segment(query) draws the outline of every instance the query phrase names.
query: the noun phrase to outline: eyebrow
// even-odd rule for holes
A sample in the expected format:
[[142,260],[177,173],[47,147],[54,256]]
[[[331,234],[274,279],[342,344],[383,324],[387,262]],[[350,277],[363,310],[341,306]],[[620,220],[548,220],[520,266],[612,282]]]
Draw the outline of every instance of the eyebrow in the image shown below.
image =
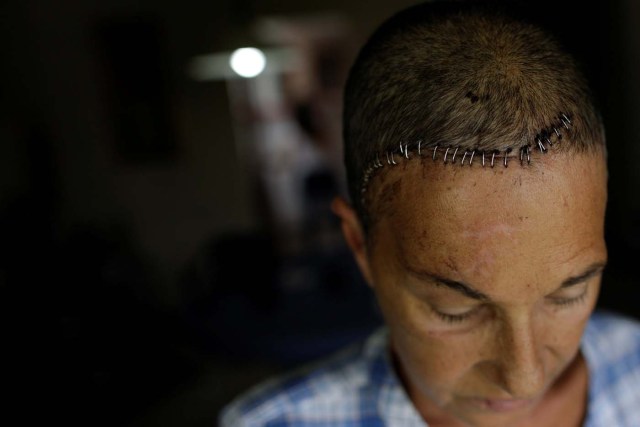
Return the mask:
[[598,262],[593,264],[585,270],[585,272],[577,276],[571,277],[565,280],[561,285],[559,289],[567,288],[581,283],[587,280],[600,273],[606,267],[606,262]]
[[[470,285],[421,270],[417,270],[407,266],[407,268],[411,274],[423,280],[426,279],[438,285],[447,287],[472,299],[487,302],[492,302],[491,298],[485,294],[475,289]],[[606,262],[596,262],[588,267],[584,272],[576,276],[571,277],[563,281],[560,287],[555,290],[564,289],[584,282],[598,274],[604,269]]]

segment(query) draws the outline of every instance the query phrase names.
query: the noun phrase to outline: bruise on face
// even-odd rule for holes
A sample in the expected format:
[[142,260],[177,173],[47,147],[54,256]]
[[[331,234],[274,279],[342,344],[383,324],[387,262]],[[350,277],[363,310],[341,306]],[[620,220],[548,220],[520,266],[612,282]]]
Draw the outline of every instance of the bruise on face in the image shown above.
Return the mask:
[[469,264],[460,273],[466,277],[477,277],[481,279],[489,277],[494,267],[496,260],[496,255],[485,242],[491,239],[500,239],[511,240],[517,243],[517,238],[515,234],[516,227],[503,223],[495,223],[479,228],[462,228],[460,235],[460,239],[468,242],[479,249],[475,252],[475,256],[471,258]]
[[[398,172],[405,172],[408,166],[406,162],[391,169],[384,169],[379,172],[374,181],[376,185],[370,185],[367,191],[365,199],[367,214],[367,246],[370,247],[374,244],[374,239],[375,235],[372,231],[376,226],[378,218],[391,218],[395,216],[396,201],[400,194],[402,177]],[[395,173],[386,173],[393,172],[395,169]]]

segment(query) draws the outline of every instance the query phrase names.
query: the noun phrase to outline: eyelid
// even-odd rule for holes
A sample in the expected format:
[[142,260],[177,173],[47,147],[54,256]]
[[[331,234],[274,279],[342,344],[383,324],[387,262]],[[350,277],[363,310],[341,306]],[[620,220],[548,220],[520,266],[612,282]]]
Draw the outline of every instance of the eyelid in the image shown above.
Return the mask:
[[588,284],[589,280],[585,280],[585,281],[575,284],[569,287],[560,289],[547,296],[548,299],[556,300],[557,299],[561,300],[564,299],[570,299],[576,296],[581,294],[585,291]]
[[584,292],[574,297],[570,298],[559,298],[552,301],[552,305],[553,304],[560,307],[567,307],[579,304],[585,301],[588,294],[588,288],[586,288]]
[[483,307],[485,305],[481,304],[472,307],[468,310],[463,312],[457,313],[449,313],[444,310],[431,306],[432,311],[441,319],[449,323],[457,323],[462,322],[477,314]]
[[[585,298],[588,293],[589,289],[587,286],[581,287],[580,285],[576,285],[575,288],[580,289],[579,292],[564,296],[551,296],[547,297],[548,300],[557,305],[562,305],[570,303],[579,301]],[[571,288],[574,289],[574,287]]]
[[474,307],[470,308],[463,311],[451,311],[447,309],[438,309],[434,308],[434,310],[441,314],[443,314],[451,316],[465,316],[472,312],[477,308]]
[[450,324],[451,324],[461,323],[467,320],[472,314],[459,315],[453,316],[455,315],[449,315],[444,313],[440,313],[436,312],[436,313],[440,318],[442,320]]
[[429,300],[429,305],[432,310],[445,314],[453,315],[454,316],[459,315],[463,315],[473,311],[484,305],[483,303],[473,302],[464,302],[448,303],[441,300]]

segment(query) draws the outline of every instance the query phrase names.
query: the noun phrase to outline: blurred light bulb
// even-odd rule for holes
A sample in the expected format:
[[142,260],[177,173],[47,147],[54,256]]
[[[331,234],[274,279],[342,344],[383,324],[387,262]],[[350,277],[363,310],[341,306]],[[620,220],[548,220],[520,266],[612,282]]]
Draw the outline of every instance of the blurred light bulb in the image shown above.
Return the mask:
[[263,52],[255,48],[240,48],[233,52],[230,58],[230,67],[239,75],[246,78],[256,77],[258,75],[265,69],[266,63],[266,58]]

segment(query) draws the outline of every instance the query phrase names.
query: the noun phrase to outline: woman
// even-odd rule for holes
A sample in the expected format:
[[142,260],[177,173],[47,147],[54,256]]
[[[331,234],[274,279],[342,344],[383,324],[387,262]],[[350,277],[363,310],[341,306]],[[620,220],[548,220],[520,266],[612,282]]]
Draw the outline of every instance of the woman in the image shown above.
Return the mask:
[[352,203],[337,198],[332,207],[342,222],[342,230],[364,276],[375,294],[388,326],[363,345],[321,365],[259,388],[227,409],[222,418],[224,425],[581,426],[640,426],[640,330],[635,322],[606,314],[592,315],[607,257],[604,235],[607,173],[604,130],[585,83],[572,59],[551,37],[535,27],[478,4],[456,3],[421,4],[398,14],[382,25],[361,51],[351,71],[346,89],[344,119],[345,156]]

